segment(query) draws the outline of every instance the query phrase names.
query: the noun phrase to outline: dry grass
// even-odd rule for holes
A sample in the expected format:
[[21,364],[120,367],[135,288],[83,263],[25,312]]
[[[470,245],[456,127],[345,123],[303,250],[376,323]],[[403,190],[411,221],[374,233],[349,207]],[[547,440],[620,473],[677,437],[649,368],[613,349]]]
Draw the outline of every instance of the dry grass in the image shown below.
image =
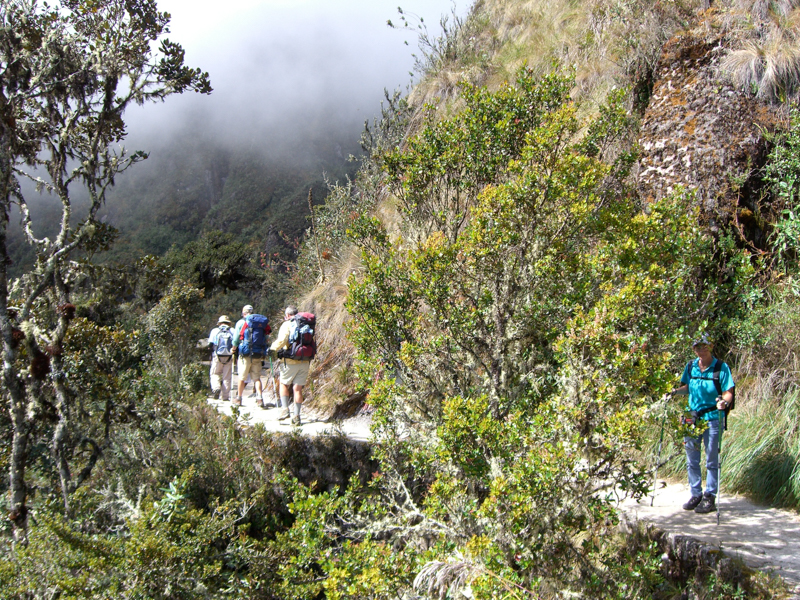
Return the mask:
[[415,103],[448,104],[457,99],[457,81],[464,81],[493,88],[513,79],[519,68],[526,65],[536,72],[550,72],[555,65],[559,68],[575,67],[577,87],[574,95],[591,106],[603,101],[611,88],[632,84],[656,64],[662,45],[702,7],[702,0],[685,0],[655,4],[638,0],[592,0],[581,2],[566,0],[477,0],[460,33],[470,42],[462,45],[469,48],[462,57],[423,77],[411,97]]
[[316,410],[332,414],[336,406],[357,392],[353,366],[355,355],[355,349],[347,338],[347,326],[350,316],[345,307],[348,280],[351,275],[359,272],[361,268],[360,255],[356,248],[348,246],[340,254],[335,261],[329,261],[326,267],[326,282],[313,288],[300,300],[300,306],[317,314],[317,338],[318,352],[316,360],[312,364],[311,378],[314,383],[309,399]]
[[[731,491],[746,494],[755,500],[781,506],[796,508],[800,505],[800,432],[798,417],[800,409],[800,392],[796,389],[781,396],[750,396],[731,415],[722,483]],[[754,386],[752,391],[768,389],[770,382]]]
[[740,0],[729,5],[720,18],[734,42],[733,49],[720,66],[740,88],[770,102],[782,102],[798,98],[800,92],[800,0],[767,1],[763,0]]

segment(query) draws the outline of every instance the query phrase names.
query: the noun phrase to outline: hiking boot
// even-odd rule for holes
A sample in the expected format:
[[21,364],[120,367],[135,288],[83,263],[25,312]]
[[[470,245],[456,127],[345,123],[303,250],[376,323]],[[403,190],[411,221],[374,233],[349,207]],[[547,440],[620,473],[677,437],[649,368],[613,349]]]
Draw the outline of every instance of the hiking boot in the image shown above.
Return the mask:
[[291,424],[295,426],[301,426],[302,424],[300,416],[293,416],[291,419]]
[[283,420],[288,419],[290,416],[290,412],[288,407],[286,408],[284,408],[284,409],[278,417],[278,420],[282,421]]
[[694,510],[701,502],[704,496],[700,495],[692,496],[683,506],[683,510]]
[[699,504],[694,510],[695,513],[700,514],[704,514],[712,512],[716,510],[715,500],[715,496],[710,494],[704,494],[702,500]]
[[232,400],[232,404],[235,406],[242,406],[242,402],[241,398],[237,397],[236,397]]
[[256,404],[258,408],[265,409],[266,407],[261,399],[257,399]]

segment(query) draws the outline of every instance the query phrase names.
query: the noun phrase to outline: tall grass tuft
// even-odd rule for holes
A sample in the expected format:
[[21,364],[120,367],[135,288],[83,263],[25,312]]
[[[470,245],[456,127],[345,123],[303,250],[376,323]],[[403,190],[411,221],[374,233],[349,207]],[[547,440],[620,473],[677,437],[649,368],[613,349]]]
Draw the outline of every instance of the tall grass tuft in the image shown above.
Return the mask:
[[722,490],[746,494],[755,500],[780,506],[795,508],[800,508],[800,389],[788,392],[779,400],[746,403],[731,415],[729,429],[723,436]]
[[800,46],[795,40],[789,39],[784,35],[775,34],[762,42],[752,40],[745,42],[742,48],[729,54],[722,62],[722,68],[731,74],[735,84],[742,88],[753,91],[757,96],[769,101],[784,100],[788,97],[796,96],[800,82]]
[[771,102],[784,102],[800,95],[800,37],[799,33],[800,13],[798,0],[741,0],[728,7],[724,20],[728,30],[736,33],[732,37],[740,42],[740,47],[730,52],[721,63],[721,69],[729,74],[735,84],[761,98]]

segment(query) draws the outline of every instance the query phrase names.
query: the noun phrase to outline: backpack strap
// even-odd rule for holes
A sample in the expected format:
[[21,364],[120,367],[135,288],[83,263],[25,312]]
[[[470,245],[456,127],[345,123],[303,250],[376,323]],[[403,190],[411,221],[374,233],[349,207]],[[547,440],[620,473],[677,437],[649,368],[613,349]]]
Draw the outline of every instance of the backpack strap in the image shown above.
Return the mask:
[[700,418],[711,412],[718,410],[715,404],[714,406],[705,408],[698,411],[697,412],[697,417]]
[[[720,379],[721,375],[721,370],[724,362],[716,357],[712,372],[712,380],[714,383],[718,396],[722,396],[723,392]],[[698,411],[697,416],[702,417],[706,414],[718,409],[714,406]],[[724,411],[726,418],[724,422],[725,429],[727,429],[727,416],[733,407],[733,403],[731,403]],[[691,375],[692,366],[696,359],[689,362],[687,366],[689,370],[689,379],[698,379]]]
[[721,370],[723,363],[720,359],[716,359],[716,362],[713,369],[712,378],[719,397],[723,394],[722,388],[720,380]]
[[[721,382],[720,383],[721,369],[724,363],[716,357],[712,372],[712,379],[719,395],[722,395]],[[687,364],[686,368],[688,373],[689,379],[701,379],[708,380],[704,377],[693,377],[692,374],[693,365],[700,359],[693,359]]]

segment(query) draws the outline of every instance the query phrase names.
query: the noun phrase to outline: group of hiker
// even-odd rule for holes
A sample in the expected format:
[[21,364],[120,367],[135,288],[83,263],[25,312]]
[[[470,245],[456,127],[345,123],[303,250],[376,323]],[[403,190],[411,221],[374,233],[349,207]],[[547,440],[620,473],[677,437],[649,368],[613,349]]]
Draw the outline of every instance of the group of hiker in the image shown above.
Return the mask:
[[[213,394],[223,401],[230,401],[234,361],[238,376],[238,384],[231,403],[241,407],[243,394],[248,381],[252,381],[257,406],[267,408],[261,376],[265,358],[270,361],[270,377],[279,379],[278,408],[283,409],[277,419],[282,420],[290,419],[293,425],[301,425],[301,410],[303,402],[303,387],[307,384],[310,368],[310,362],[316,354],[315,317],[312,313],[299,313],[295,306],[287,306],[284,312],[284,320],[274,341],[268,345],[268,338],[271,332],[268,317],[254,313],[253,305],[245,305],[235,326],[227,315],[220,316],[216,327],[211,331],[208,339],[211,352],[210,383]],[[273,369],[273,357],[276,361]]]
[[[303,402],[303,389],[308,379],[311,359],[316,355],[316,343],[314,335],[315,317],[312,313],[301,313],[293,306],[286,306],[283,322],[274,341],[268,347],[267,340],[271,330],[268,317],[254,313],[251,304],[242,308],[242,316],[232,329],[232,321],[225,315],[220,316],[217,326],[209,334],[209,342],[212,352],[210,375],[212,392],[225,402],[230,399],[234,360],[237,360],[238,386],[232,401],[234,405],[241,406],[246,383],[252,380],[257,406],[265,408],[261,375],[264,358],[270,359],[270,378],[276,376],[272,366],[272,357],[276,359],[277,375],[279,379],[278,408],[282,409],[279,420],[291,419],[292,424],[301,425],[301,410]],[[685,366],[681,379],[681,385],[670,392],[667,397],[688,395],[687,413],[681,417],[683,424],[698,428],[703,433],[684,437],[688,477],[691,496],[682,508],[701,514],[717,511],[716,501],[719,485],[721,437],[725,427],[727,413],[734,406],[735,386],[729,366],[713,355],[713,344],[705,333],[693,342],[692,347],[696,357]],[[703,445],[706,453],[706,485],[703,491],[700,462]]]

